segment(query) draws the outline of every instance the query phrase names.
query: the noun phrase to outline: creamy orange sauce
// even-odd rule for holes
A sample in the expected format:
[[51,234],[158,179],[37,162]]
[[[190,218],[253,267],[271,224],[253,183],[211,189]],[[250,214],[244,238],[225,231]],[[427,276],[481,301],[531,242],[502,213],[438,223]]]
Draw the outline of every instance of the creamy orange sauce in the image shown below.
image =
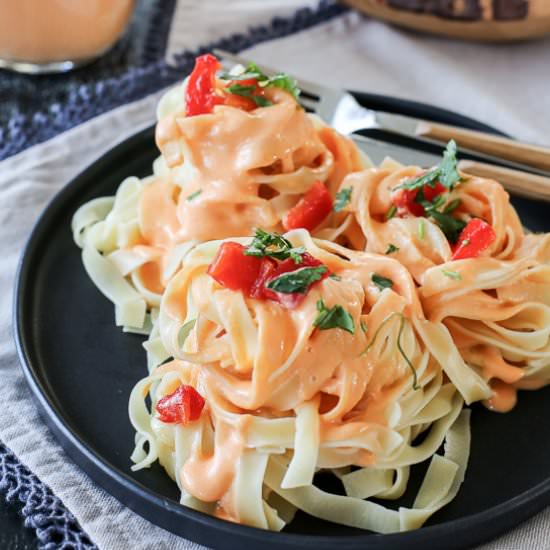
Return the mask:
[[[194,448],[191,456],[182,468],[180,475],[182,484],[189,493],[203,501],[208,502],[218,501],[229,489],[233,480],[237,463],[244,447],[244,431],[246,427],[246,422],[241,422],[239,426],[230,426],[220,420],[215,430],[215,447],[213,455],[205,456],[200,449]],[[242,420],[246,420],[245,416]]]
[[483,402],[486,407],[495,412],[506,413],[513,409],[517,402],[517,389],[513,386],[499,380],[493,380],[490,385],[493,392],[493,396],[487,400]]

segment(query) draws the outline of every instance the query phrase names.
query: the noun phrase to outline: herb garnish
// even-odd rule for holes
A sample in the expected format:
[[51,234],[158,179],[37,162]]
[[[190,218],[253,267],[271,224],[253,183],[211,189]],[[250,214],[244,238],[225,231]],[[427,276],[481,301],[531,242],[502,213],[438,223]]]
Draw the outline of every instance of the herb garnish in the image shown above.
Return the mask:
[[329,279],[330,278],[336,281],[340,281],[342,280],[341,277],[333,273],[329,275]]
[[418,223],[418,235],[421,240],[423,240],[425,237],[425,223],[424,219],[420,219]]
[[360,355],[366,354],[373,346],[382,328],[393,318],[397,316],[401,318],[397,339],[397,347],[399,352],[407,364],[411,371],[413,376],[413,389],[415,390],[419,389],[416,369],[402,347],[401,342],[401,338],[406,320],[403,314],[399,312],[393,312],[384,319],[377,329],[372,339]]
[[350,202],[353,188],[352,187],[348,187],[342,189],[336,193],[335,201],[334,204],[333,209],[335,212],[339,212],[343,210]]
[[315,267],[306,267],[298,269],[294,271],[285,273],[269,281],[266,286],[273,291],[288,294],[305,294],[311,285],[322,278],[323,274],[327,272],[328,268],[323,265]]
[[443,213],[448,214],[452,212],[461,205],[461,199],[457,198],[452,201],[447,205],[443,211]]
[[385,216],[388,221],[394,217],[397,212],[397,207],[394,205],[393,204],[387,212]]
[[257,95],[256,90],[257,92],[256,86],[249,85],[233,84],[225,89],[230,93],[250,99],[254,101],[256,105],[260,107],[264,107],[271,106],[273,103],[269,100],[261,95]]
[[190,194],[186,199],[187,201],[191,201],[193,200],[200,195],[203,191],[204,190],[200,189]]
[[460,273],[456,271],[446,270],[442,270],[443,275],[445,275],[445,276],[455,280],[461,280],[462,278]]
[[250,245],[245,249],[244,254],[249,256],[264,257],[271,257],[280,260],[284,260],[288,258],[292,258],[296,264],[301,264],[303,260],[302,255],[306,252],[304,247],[294,247],[290,241],[278,233],[269,233],[257,227],[254,238]]
[[[242,74],[235,75],[228,73],[221,73],[220,78],[224,80],[237,81],[243,81],[253,79],[257,81],[260,87],[275,87],[280,88],[289,92],[297,99],[300,93],[296,80],[288,75],[283,73],[270,77],[264,73],[255,63],[250,63]],[[227,89],[232,93],[237,93],[231,91],[232,86]]]
[[317,317],[312,324],[320,330],[326,330],[334,328],[340,328],[348,332],[353,335],[355,332],[355,327],[353,319],[349,312],[344,309],[341,305],[336,305],[330,308],[327,308],[322,298],[317,301],[317,311],[319,312]]
[[427,185],[434,188],[438,182],[445,187],[450,190],[461,180],[458,170],[456,154],[457,150],[456,141],[450,140],[443,154],[443,159],[437,167],[433,168],[426,173],[420,176],[407,181],[398,187],[403,189],[412,190],[421,188]]
[[363,332],[366,333],[368,329],[366,322],[362,319],[361,318],[360,325],[360,326]]
[[386,288],[392,288],[393,286],[393,282],[391,279],[387,278],[375,273],[373,273],[371,279],[374,284],[382,291]]
[[400,248],[395,245],[391,243],[390,243],[385,253],[387,255],[391,254],[400,250]]

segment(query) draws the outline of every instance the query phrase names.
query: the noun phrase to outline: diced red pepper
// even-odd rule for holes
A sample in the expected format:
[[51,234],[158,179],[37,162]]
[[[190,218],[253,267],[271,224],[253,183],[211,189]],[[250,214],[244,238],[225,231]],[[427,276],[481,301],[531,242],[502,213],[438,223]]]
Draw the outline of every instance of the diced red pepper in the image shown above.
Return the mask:
[[316,181],[297,204],[288,213],[283,223],[287,230],[299,228],[304,228],[311,231],[321,224],[325,218],[332,212],[333,201],[328,190],[321,181]]
[[239,243],[231,242],[225,242],[221,246],[213,262],[209,267],[207,272],[211,276],[221,285],[232,290],[242,290],[246,295],[250,295],[253,287],[260,274],[262,267],[262,259],[254,256],[248,256],[244,254],[245,247]]
[[477,257],[495,241],[496,237],[495,231],[490,224],[478,218],[474,218],[469,221],[460,234],[457,244],[454,249],[451,260],[455,260],[473,258]]
[[[256,295],[252,297],[263,299],[269,299],[277,302],[287,309],[291,309],[297,306],[305,297],[311,288],[320,281],[316,281],[309,286],[305,293],[280,293],[267,288],[267,283],[285,273],[288,273],[306,267],[316,267],[323,264],[307,252],[302,255],[302,263],[296,264],[293,259],[289,258],[283,261],[276,263],[274,267],[266,270],[258,280],[256,288]],[[329,275],[328,269],[320,280],[322,280]]]
[[[394,195],[392,199],[394,204],[398,209],[398,213],[401,215],[409,213],[419,217],[424,215],[425,213],[424,207],[415,201],[418,193],[418,189],[413,190],[403,189],[399,189]],[[438,182],[432,187],[426,184],[422,187],[424,197],[427,201],[431,202],[438,196],[446,192],[446,188]]]
[[162,422],[169,423],[180,423],[185,424],[197,420],[201,414],[205,404],[204,398],[191,385],[181,385],[172,393],[160,399],[157,404],[156,409],[159,414],[159,418]]
[[[266,287],[269,282],[280,275],[306,267],[315,267],[323,264],[307,252],[302,254],[302,263],[297,263],[291,258],[281,261],[268,257],[261,258],[244,254],[245,247],[237,243],[227,242],[222,244],[216,257],[208,269],[207,273],[223,286],[232,290],[240,290],[247,296],[262,300],[269,299],[277,302],[283,306],[290,309],[296,307],[304,298],[311,287],[320,281],[313,282],[304,294],[298,293],[291,294],[276,292]],[[321,280],[330,274],[327,269]]]
[[188,79],[185,96],[186,108],[186,116],[192,116],[211,113],[215,105],[220,104],[224,102],[224,98],[215,94],[215,73],[221,66],[217,58],[210,54],[206,54],[196,58],[194,68]]

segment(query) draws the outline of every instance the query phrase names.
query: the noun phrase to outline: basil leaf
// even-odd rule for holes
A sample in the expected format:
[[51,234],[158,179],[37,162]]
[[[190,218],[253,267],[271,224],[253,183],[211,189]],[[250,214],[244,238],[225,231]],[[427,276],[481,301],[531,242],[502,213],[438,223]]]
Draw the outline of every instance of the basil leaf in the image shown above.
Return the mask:
[[353,319],[350,313],[344,309],[341,305],[336,305],[331,308],[327,308],[322,298],[317,301],[318,317],[314,320],[313,325],[321,330],[328,330],[334,328],[339,328],[348,332],[353,335],[355,332],[355,327]]
[[447,205],[443,211],[444,214],[449,214],[452,212],[461,205],[462,201],[458,198],[452,201]]
[[335,212],[339,212],[343,210],[350,202],[353,188],[349,186],[348,188],[344,188],[337,192],[336,195],[334,204],[333,209]]
[[385,218],[386,216],[386,220],[389,220],[393,218],[397,212],[397,207],[394,205],[392,205],[387,212]]
[[230,93],[244,97],[253,100],[258,107],[264,107],[271,106],[272,102],[266,98],[260,95],[256,95],[256,86],[248,85],[235,84],[228,87],[227,90]]
[[434,210],[430,212],[430,215],[436,222],[449,241],[454,244],[457,241],[462,230],[467,225],[464,221],[454,218],[449,214],[442,213]]
[[295,99],[299,98],[300,92],[296,79],[293,78],[286,74],[279,74],[272,77],[268,78],[268,80],[262,83],[262,86],[270,86],[280,88],[287,91],[292,94]]
[[433,188],[438,180],[444,187],[451,190],[461,179],[458,172],[457,159],[457,148],[455,140],[450,140],[443,154],[443,159],[437,167],[433,168],[426,173],[418,177],[412,179],[398,186],[397,189],[405,189],[412,190],[422,188],[425,184]]
[[442,270],[443,275],[445,275],[445,276],[455,280],[460,280],[462,279],[461,274],[455,271],[447,270]]
[[391,254],[395,252],[399,251],[399,247],[391,243],[390,243],[385,253],[387,255]]
[[371,279],[374,284],[382,291],[386,288],[392,288],[393,286],[393,281],[390,279],[382,276],[375,273],[373,273]]
[[285,273],[269,281],[266,286],[273,291],[288,294],[298,293],[305,294],[311,284],[321,279],[323,274],[329,270],[325,265],[314,267],[304,267],[291,272]]
[[190,194],[186,199],[187,201],[191,201],[193,200],[200,195],[203,191],[204,190],[200,189]]
[[461,178],[458,172],[457,159],[456,157],[457,151],[456,141],[452,140],[448,142],[446,149],[443,154],[443,159],[439,167],[440,174],[439,179],[440,183],[445,187],[449,189],[453,188],[455,184],[459,182]]
[[290,241],[278,233],[269,233],[259,228],[256,229],[254,238],[250,245],[245,249],[244,254],[246,255],[260,257],[271,257],[280,260],[284,260],[288,258],[293,259],[296,264],[301,264],[303,260],[302,256],[306,251],[304,247],[294,247]]

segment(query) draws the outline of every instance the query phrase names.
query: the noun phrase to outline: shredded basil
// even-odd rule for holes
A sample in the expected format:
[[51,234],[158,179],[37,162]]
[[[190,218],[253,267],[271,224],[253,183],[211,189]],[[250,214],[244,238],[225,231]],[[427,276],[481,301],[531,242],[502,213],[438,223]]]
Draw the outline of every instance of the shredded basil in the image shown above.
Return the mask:
[[387,255],[391,254],[400,250],[400,248],[395,245],[391,243],[390,243],[385,253]]
[[424,219],[420,219],[418,223],[418,234],[420,239],[423,240],[425,237],[425,223]]
[[234,84],[234,85],[227,87],[227,91],[233,94],[237,95],[253,100],[258,107],[264,107],[271,106],[273,103],[265,97],[256,94],[256,86],[250,86],[238,84]]
[[269,233],[257,227],[252,243],[244,251],[245,255],[261,257],[271,257],[280,260],[284,260],[288,258],[293,259],[296,264],[301,264],[303,260],[302,255],[306,252],[304,247],[293,247],[292,243],[283,236],[277,233]]
[[392,205],[386,214],[386,220],[390,220],[391,219],[396,215],[397,211],[397,207],[394,205]]
[[434,188],[438,182],[445,187],[450,190],[461,180],[458,170],[457,157],[457,148],[455,140],[450,140],[443,154],[443,159],[437,167],[433,168],[424,174],[418,177],[410,179],[397,188],[412,190],[421,188],[427,185]]
[[336,195],[333,209],[336,213],[341,211],[350,203],[353,188],[351,187],[341,189],[338,193],[337,191]]
[[366,322],[362,319],[361,318],[360,325],[360,326],[363,332],[366,333],[368,329]]
[[445,276],[455,280],[461,280],[462,278],[460,273],[455,271],[447,270],[442,270],[443,275],[445,275]]
[[192,201],[202,193],[203,191],[204,190],[200,189],[196,191],[187,196],[186,200],[188,201]]
[[413,376],[413,382],[412,386],[414,390],[419,390],[417,372],[412,362],[406,354],[401,344],[401,339],[406,319],[402,313],[398,312],[393,312],[384,319],[377,329],[371,341],[367,345],[360,355],[366,354],[373,346],[382,328],[396,316],[400,318],[400,325],[397,338],[397,349],[407,364],[411,371]]
[[449,214],[451,213],[457,208],[461,205],[461,199],[457,198],[452,201],[447,205],[443,211],[444,214]]
[[390,279],[382,276],[375,273],[373,273],[371,279],[374,284],[381,290],[383,290],[386,288],[392,288],[393,286],[393,281]]
[[342,280],[341,277],[333,273],[329,275],[330,278],[337,281],[341,281]]
[[273,291],[288,294],[295,294],[293,293],[305,294],[310,286],[312,284],[322,278],[323,274],[327,272],[328,268],[323,265],[315,267],[306,267],[298,269],[294,271],[285,273],[271,280],[266,286]]
[[283,89],[289,92],[297,99],[300,93],[297,81],[293,78],[286,74],[282,73],[270,77],[264,73],[255,63],[250,63],[242,74],[235,75],[228,73],[221,73],[220,78],[224,80],[237,81],[243,81],[253,79],[257,80],[261,87],[275,87]]
[[317,307],[318,315],[312,324],[320,330],[326,330],[334,328],[339,328],[348,332],[353,335],[355,332],[355,328],[354,321],[350,313],[344,309],[341,305],[336,305],[330,308],[327,308],[322,298],[317,301]]

